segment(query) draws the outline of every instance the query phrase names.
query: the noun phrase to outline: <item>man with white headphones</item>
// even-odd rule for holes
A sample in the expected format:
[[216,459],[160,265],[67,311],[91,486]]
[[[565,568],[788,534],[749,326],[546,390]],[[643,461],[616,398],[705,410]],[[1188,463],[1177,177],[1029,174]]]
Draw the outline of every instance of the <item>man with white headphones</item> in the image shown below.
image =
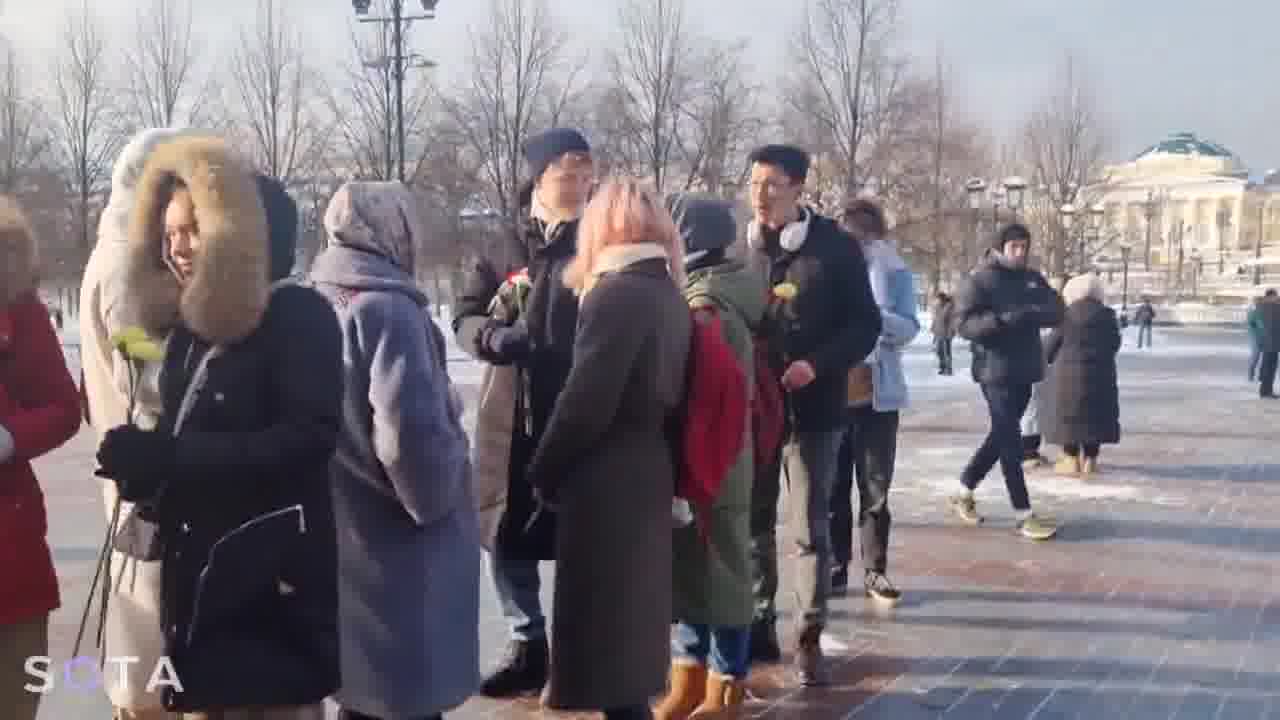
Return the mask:
[[833,221],[800,204],[810,162],[807,152],[788,145],[767,145],[750,154],[750,198],[754,216],[748,234],[750,263],[767,276],[771,291],[766,332],[770,362],[786,393],[787,433],[780,457],[756,473],[752,501],[752,551],[756,606],[751,642],[753,661],[775,661],[781,658],[776,634],[774,597],[778,586],[775,533],[781,465],[785,465],[789,491],[790,518],[788,528],[798,559],[793,589],[799,606],[796,663],[802,685],[820,685],[826,681],[819,638],[826,622],[832,555],[827,508],[835,477],[839,445],[845,427],[848,372],[873,350],[881,333],[881,316],[870,286],[866,263],[856,243]]

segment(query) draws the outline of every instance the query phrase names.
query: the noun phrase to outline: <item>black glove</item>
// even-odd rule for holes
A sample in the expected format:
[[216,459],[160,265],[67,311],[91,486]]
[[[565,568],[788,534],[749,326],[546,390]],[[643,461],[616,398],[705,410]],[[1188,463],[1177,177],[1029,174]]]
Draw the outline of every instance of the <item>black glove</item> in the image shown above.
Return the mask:
[[176,452],[175,441],[171,436],[160,432],[143,430],[133,425],[123,425],[106,432],[97,454],[97,460],[100,468],[96,474],[116,481],[121,498],[130,502],[148,501],[156,497],[174,465]]
[[523,322],[518,321],[514,325],[506,326],[496,322],[490,322],[481,330],[478,346],[482,358],[491,363],[500,365],[523,361],[531,353],[532,343],[527,328]]

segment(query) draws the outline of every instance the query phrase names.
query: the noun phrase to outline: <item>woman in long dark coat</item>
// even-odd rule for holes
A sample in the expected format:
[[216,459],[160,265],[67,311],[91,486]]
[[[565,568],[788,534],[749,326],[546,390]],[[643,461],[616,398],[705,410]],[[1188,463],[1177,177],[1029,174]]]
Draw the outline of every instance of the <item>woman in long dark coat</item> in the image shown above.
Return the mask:
[[684,283],[682,258],[672,218],[653,196],[632,181],[610,181],[602,187],[584,213],[577,256],[565,273],[565,284],[579,292],[581,305],[572,368],[528,471],[537,498],[557,514],[555,595],[550,677],[545,704],[559,710],[603,710],[613,720],[649,718],[648,700],[664,690],[669,660],[668,632],[672,616],[672,504],[675,482],[674,455],[666,429],[683,395],[691,329],[690,313],[679,289]]
[[1063,446],[1064,454],[1055,467],[1059,473],[1090,476],[1098,470],[1097,462],[1101,445],[1118,443],[1120,435],[1116,356],[1121,344],[1119,324],[1114,310],[1103,303],[1103,285],[1095,274],[1074,277],[1063,290],[1064,300],[1068,304],[1063,322],[1049,337],[1046,348],[1054,396],[1054,412],[1047,434],[1049,442]]

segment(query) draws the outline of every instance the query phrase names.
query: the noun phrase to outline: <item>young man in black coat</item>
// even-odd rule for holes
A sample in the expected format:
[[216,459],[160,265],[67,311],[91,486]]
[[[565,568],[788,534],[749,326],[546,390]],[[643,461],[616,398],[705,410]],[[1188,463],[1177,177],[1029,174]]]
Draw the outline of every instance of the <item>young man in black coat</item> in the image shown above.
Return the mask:
[[799,604],[796,662],[802,684],[823,684],[825,675],[819,638],[826,621],[832,554],[827,508],[835,478],[838,451],[846,420],[847,379],[850,368],[866,359],[881,334],[881,316],[869,283],[866,263],[857,245],[834,221],[799,203],[809,168],[809,155],[796,147],[770,144],[751,153],[750,197],[754,215],[748,237],[751,263],[766,275],[773,294],[769,310],[771,361],[785,391],[790,424],[780,461],[758,471],[752,497],[752,544],[757,604],[751,642],[753,659],[771,661],[780,656],[775,629],[774,599],[778,583],[775,532],[781,463],[785,462],[790,491],[792,550],[798,554],[794,591]]
[[[481,694],[491,697],[508,697],[541,691],[547,680],[549,656],[545,617],[540,598],[539,562],[554,560],[555,513],[541,511],[525,473],[570,371],[578,313],[578,298],[562,281],[563,272],[576,253],[579,220],[595,175],[587,140],[576,129],[558,128],[530,137],[523,149],[532,180],[523,197],[521,225],[504,260],[480,259],[471,271],[456,307],[453,327],[461,346],[492,365],[516,365],[520,377],[508,466],[506,506],[489,563],[500,604],[513,634],[506,658],[482,683]],[[505,276],[526,267],[531,285],[522,317],[495,318],[490,306]]]
[[127,424],[107,431],[97,454],[101,474],[117,482],[121,498],[138,504],[115,547],[136,558],[161,561],[161,620],[166,652],[182,686],[165,688],[162,699],[168,712],[219,712],[225,718],[259,717],[269,708],[281,719],[306,720],[323,717],[323,700],[339,686],[336,543],[328,469],[339,431],[343,377],[340,328],[330,304],[312,288],[285,282],[294,258],[298,210],[277,181],[253,176],[224,142],[195,136],[172,141],[154,150],[143,174],[129,236],[125,274],[136,304],[124,313],[156,339],[170,330],[160,381],[163,411],[154,431]]
[[964,280],[955,300],[954,313],[958,335],[973,342],[972,375],[981,388],[990,413],[991,430],[961,474],[962,492],[951,499],[951,507],[964,522],[977,525],[984,520],[977,512],[973,491],[999,461],[1018,523],[1019,531],[1026,537],[1043,541],[1055,535],[1056,527],[1050,519],[1036,516],[1032,511],[1024,474],[1020,420],[1031,398],[1032,385],[1044,379],[1045,367],[1040,330],[1060,324],[1064,310],[1062,299],[1040,273],[1027,267],[1031,236],[1026,226],[1014,223],[1003,228],[996,236],[992,252],[978,269]]

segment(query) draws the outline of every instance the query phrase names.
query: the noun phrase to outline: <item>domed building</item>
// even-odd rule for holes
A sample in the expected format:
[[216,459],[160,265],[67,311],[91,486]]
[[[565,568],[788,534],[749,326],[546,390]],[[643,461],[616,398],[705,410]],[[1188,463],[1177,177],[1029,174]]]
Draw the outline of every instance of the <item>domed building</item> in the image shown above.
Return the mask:
[[[1230,149],[1189,132],[1180,132],[1148,147],[1127,162],[1107,167],[1099,191],[1107,211],[1107,225],[1130,250],[1130,268],[1138,273],[1150,269],[1145,290],[1162,292],[1181,282],[1185,272],[1194,272],[1197,285],[1204,279],[1204,290],[1240,284],[1240,278],[1251,278],[1256,255],[1280,265],[1280,186],[1268,179],[1257,182],[1250,180],[1248,168]],[[1156,279],[1166,288],[1150,287]]]

